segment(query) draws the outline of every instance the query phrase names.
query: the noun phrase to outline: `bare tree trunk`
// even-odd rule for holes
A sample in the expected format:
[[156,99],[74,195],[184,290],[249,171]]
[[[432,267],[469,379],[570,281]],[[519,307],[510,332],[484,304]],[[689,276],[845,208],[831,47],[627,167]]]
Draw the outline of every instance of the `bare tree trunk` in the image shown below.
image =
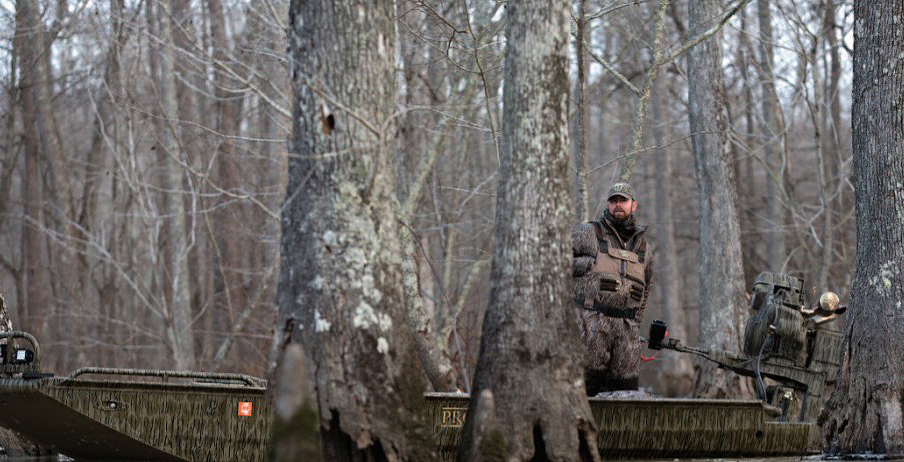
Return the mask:
[[[87,239],[94,229],[99,194],[103,181],[104,164],[110,145],[116,138],[111,132],[116,123],[113,118],[114,105],[122,103],[121,66],[121,55],[123,43],[123,24],[121,20],[124,7],[124,0],[109,0],[111,30],[112,32],[106,56],[103,83],[94,102],[96,106],[90,147],[87,156],[86,174],[80,197],[81,203],[77,224],[81,231],[81,237]],[[87,243],[81,243],[79,252],[83,268],[87,272]]]
[[[221,0],[206,0],[209,17],[213,52],[214,90],[216,114],[215,125],[217,133],[221,135],[216,144],[216,173],[215,180],[217,188],[233,193],[243,186],[242,164],[237,157],[233,145],[239,130],[240,114],[244,95],[230,90],[242,86],[229,76],[231,64],[229,54],[230,47],[226,35],[226,19]],[[244,225],[247,221],[244,204],[229,197],[221,197],[219,209],[214,215],[215,235],[211,239],[211,245],[217,246],[216,271],[217,290],[218,296],[216,313],[212,314],[217,327],[228,332],[232,331],[240,315],[239,311],[245,309],[248,303],[250,284],[246,284],[245,274],[249,272],[247,255],[255,248],[244,240]]]
[[[597,139],[599,147],[598,152],[591,162],[601,166],[612,158],[613,162],[612,171],[616,171],[618,153],[610,145],[614,129],[607,124],[607,116],[610,112],[610,107],[611,94],[603,84],[604,80],[600,79],[599,92],[597,103],[599,110],[599,119],[596,128],[598,134]],[[606,27],[599,34],[599,42],[597,46],[601,51],[603,57],[608,58],[610,54],[609,48],[613,47],[613,28]],[[598,217],[602,212],[602,197],[593,202],[597,202],[587,211],[594,217]],[[603,177],[605,170],[601,170],[599,177]],[[608,188],[608,182],[603,182],[604,187]],[[605,193],[599,192],[600,197]],[[590,182],[592,177],[587,180]]]
[[[283,350],[301,342],[311,362],[325,460],[431,460],[434,456],[421,413],[423,406],[421,372],[405,317],[398,227],[391,168],[394,98],[395,13],[392,1],[368,2],[298,1],[291,1],[289,38],[295,96],[289,177],[282,221],[281,272],[277,298],[283,330]],[[277,401],[284,383],[279,379]]]
[[[432,142],[416,166],[417,176],[408,189],[408,194],[399,212],[401,224],[399,240],[403,257],[402,262],[405,302],[405,309],[408,325],[412,332],[414,344],[423,369],[435,391],[454,391],[453,370],[448,359],[438,345],[434,333],[432,317],[427,310],[420,289],[421,285],[417,260],[418,253],[414,233],[411,227],[416,205],[420,200],[424,187],[432,173],[439,156],[439,148]],[[447,256],[447,261],[453,260]]]
[[[194,54],[206,54],[197,29],[208,30],[208,15],[196,15],[195,11],[202,12],[204,7],[194,9],[192,0],[170,0],[164,13],[169,21],[169,38],[160,37],[161,42],[172,49],[172,66],[175,83],[176,112],[169,122],[173,128],[174,144],[181,153],[177,158],[180,164],[182,182],[178,188],[178,200],[182,201],[183,225],[186,246],[184,252],[185,268],[171,271],[167,276],[171,282],[184,270],[185,283],[173,289],[187,288],[186,299],[189,306],[200,306],[205,302],[198,298],[199,291],[212,286],[210,274],[216,275],[212,262],[213,258],[205,256],[215,253],[214,246],[206,231],[207,217],[198,212],[205,199],[200,193],[197,179],[189,173],[188,165],[198,170],[206,168],[215,151],[216,141],[207,136],[210,132],[204,127],[216,127],[217,110],[206,110],[205,90],[211,89],[207,77],[208,68],[204,64],[204,60],[195,58]],[[195,364],[201,356],[194,352]],[[212,42],[208,45],[214,52],[216,47]],[[219,320],[232,317],[220,314]],[[167,254],[167,262],[176,257]],[[188,311],[193,316],[194,308]],[[197,326],[192,326],[192,334]],[[218,170],[222,165],[216,164]]]
[[818,291],[828,290],[829,279],[835,259],[836,225],[836,216],[843,207],[841,199],[842,151],[839,132],[842,128],[840,94],[841,63],[835,21],[836,9],[835,0],[824,0],[824,20],[823,25],[826,38],[827,54],[831,60],[825,93],[825,103],[829,110],[828,124],[820,131],[826,140],[824,144],[824,182],[823,199],[825,210],[823,221],[823,236],[822,259],[817,272],[816,285]]
[[171,24],[172,10],[170,0],[159,0],[157,15],[161,40],[163,45],[159,51],[161,100],[163,119],[158,126],[164,167],[162,175],[164,193],[165,231],[168,253],[169,280],[172,293],[165,319],[166,335],[177,368],[181,370],[194,369],[195,361],[194,337],[192,327],[191,291],[188,264],[188,245],[186,237],[186,215],[182,193],[184,186],[184,170],[185,157],[179,148],[178,139],[178,107],[176,91],[174,60],[174,45]]
[[[741,257],[739,219],[736,207],[737,199],[736,182],[731,165],[731,152],[728,137],[727,117],[721,63],[722,52],[719,33],[688,51],[688,81],[689,117],[699,196],[700,228],[700,315],[698,331],[699,345],[705,349],[739,351],[741,347],[740,327],[745,307],[743,272]],[[737,397],[750,395],[750,387],[736,375],[719,369],[710,364],[700,362],[696,367],[695,395],[707,397]],[[710,27],[717,18],[719,1],[714,0],[689,1],[689,27],[691,37]]]
[[[755,204],[760,202],[753,199],[757,193],[754,178],[753,156],[749,149],[742,159],[736,160],[739,164],[737,170],[741,171],[738,184],[739,194],[739,211],[742,240],[742,256],[744,272],[744,281],[753,281],[757,274],[764,269],[764,265],[756,260],[761,258],[757,251],[757,244],[763,240],[760,235],[760,231],[755,229],[757,218],[753,209]],[[742,79],[743,101],[745,128],[744,144],[750,147],[754,132],[754,106],[752,90],[752,80],[748,70],[754,52],[747,35],[742,33],[738,35],[739,43],[736,60],[738,69]],[[748,30],[748,20],[745,8],[739,12],[741,24],[741,30]]]
[[426,311],[424,301],[419,289],[419,273],[417,265],[417,252],[413,234],[409,228],[405,227],[400,230],[400,242],[403,252],[402,269],[404,277],[405,307],[407,323],[413,335],[412,339],[422,367],[434,391],[455,391],[453,369],[448,359],[439,348],[435,337],[432,319]]
[[419,200],[428,177],[433,170],[440,151],[435,146],[424,154],[417,167],[417,177],[409,189],[408,195],[400,210],[401,225],[399,237],[403,256],[402,265],[404,280],[405,308],[408,325],[412,332],[414,344],[423,369],[435,391],[454,391],[453,370],[448,359],[438,345],[434,333],[432,318],[425,308],[424,300],[420,292],[419,272],[417,262],[417,250],[413,230],[410,228],[415,206]]
[[577,149],[576,164],[577,190],[577,218],[580,222],[591,220],[591,213],[589,209],[588,180],[587,172],[588,168],[587,137],[588,119],[589,115],[586,94],[587,71],[585,45],[585,29],[587,24],[586,13],[586,0],[579,0],[579,11],[577,20],[577,31],[576,48],[578,75],[576,86],[577,91],[574,97],[577,107]]
[[[112,304],[103,299],[103,282],[95,284],[98,279],[105,281],[104,277],[97,278],[97,274],[103,274],[103,269],[94,267],[98,260],[94,257],[95,251],[90,246],[90,240],[96,239],[95,232],[99,231],[99,209],[108,209],[113,205],[108,202],[100,203],[99,198],[102,189],[107,182],[105,176],[108,155],[114,152],[117,137],[116,128],[120,122],[114,118],[115,104],[122,104],[121,55],[124,40],[122,16],[124,5],[123,0],[109,0],[111,32],[105,63],[103,83],[94,102],[96,114],[93,123],[93,131],[85,168],[85,175],[80,198],[81,203],[77,219],[78,238],[83,240],[77,243],[78,272],[81,276],[80,283],[86,295],[89,287],[94,286],[98,303],[89,303],[89,317],[98,319],[92,326],[96,331],[88,331],[90,336],[97,337],[99,333],[111,333],[115,330],[109,325],[113,318],[111,314]],[[79,351],[91,357],[96,357],[103,354],[102,348],[97,347],[88,352]],[[88,301],[85,295],[83,300]]]
[[762,94],[763,125],[765,141],[764,150],[765,164],[767,168],[766,183],[766,218],[769,231],[766,233],[767,241],[767,263],[770,271],[782,272],[787,253],[785,245],[786,206],[782,203],[785,174],[784,126],[782,113],[775,85],[774,64],[773,33],[771,19],[770,0],[757,0],[760,38],[759,43],[760,52],[759,71]]
[[568,87],[569,4],[565,1],[549,2],[537,0],[506,4],[506,41],[501,163],[497,193],[495,238],[490,299],[485,315],[478,362],[474,380],[468,418],[463,429],[459,455],[462,460],[489,460],[491,453],[505,453],[504,460],[594,460],[598,457],[594,424],[581,380],[583,365],[577,324],[570,307],[570,246],[569,231],[573,216],[567,206],[569,202],[567,93]]
[[[656,148],[655,188],[654,189],[657,220],[660,224],[652,235],[658,245],[654,279],[658,281],[659,305],[662,309],[664,320],[668,323],[671,336],[678,339],[687,338],[687,319],[681,289],[681,275],[678,265],[678,249],[676,238],[673,195],[676,191],[674,181],[673,153],[664,149],[665,137],[662,126],[667,118],[663,113],[663,94],[662,77],[655,79],[651,97],[653,123],[652,131]],[[693,383],[693,368],[689,355],[668,354],[660,367],[660,384],[664,384],[667,396],[689,396]]]
[[[78,330],[70,328],[73,305],[63,294],[69,291],[70,280],[62,275],[76,273],[77,268],[72,265],[72,254],[65,244],[69,236],[76,234],[72,222],[74,209],[69,159],[63,144],[55,108],[55,97],[53,69],[53,60],[57,59],[61,68],[66,70],[71,62],[69,50],[61,50],[56,58],[52,49],[57,27],[66,19],[66,1],[58,1],[53,25],[46,29],[40,19],[36,22],[35,34],[40,34],[35,65],[40,78],[36,83],[42,88],[37,89],[39,97],[37,106],[42,133],[42,144],[41,155],[43,163],[41,170],[43,182],[42,206],[44,215],[44,225],[51,233],[42,233],[47,251],[47,284],[43,289],[49,299],[48,310],[43,314],[43,334],[60,340],[59,344],[48,347],[51,365],[65,369],[71,366],[70,360],[76,351],[68,346],[71,334],[79,335]],[[65,77],[61,80],[65,86]],[[57,238],[50,237],[55,233]]]
[[[18,170],[19,159],[23,151],[22,146],[14,147],[14,141],[19,135],[15,129],[17,118],[16,112],[10,107],[2,117],[2,127],[5,131],[2,141],[5,148],[2,157],[2,171],[0,171],[0,227],[4,226],[10,221],[12,205],[10,198],[13,190],[11,181]],[[13,41],[13,48],[9,51],[8,77],[9,87],[5,89],[8,101],[20,101],[19,77],[18,79],[20,40],[16,37]],[[8,271],[13,279],[17,305],[21,304],[24,292],[22,281],[24,266],[20,256],[20,265],[16,265],[9,255],[0,254],[0,267]],[[18,323],[22,322],[21,311],[14,306],[11,311],[7,312],[7,319],[11,329],[11,318],[15,318]],[[21,236],[18,244],[22,249],[25,241]],[[19,175],[20,181],[26,182],[25,175]],[[24,208],[20,220],[24,221]],[[17,23],[17,37],[20,30]],[[25,189],[23,185],[19,187],[20,191]],[[19,230],[24,226],[20,223]],[[11,247],[16,246],[11,241]]]
[[31,331],[39,338],[44,332],[44,322],[50,307],[47,299],[48,287],[47,271],[48,267],[43,228],[45,221],[42,211],[44,190],[41,172],[41,160],[49,149],[49,125],[46,119],[47,111],[41,109],[42,104],[47,104],[46,86],[43,81],[48,78],[42,71],[47,69],[39,63],[45,51],[43,47],[43,31],[36,3],[30,0],[18,0],[16,4],[16,52],[19,57],[20,71],[19,89],[21,98],[25,148],[25,173],[21,184],[23,201],[23,220],[21,234],[21,257],[20,271],[24,278],[24,292],[17,292],[23,296],[17,302],[23,329]]
[[[279,196],[274,192],[283,185],[284,156],[278,156],[276,148],[284,134],[279,127],[289,122],[278,116],[272,104],[288,102],[287,70],[261,55],[258,50],[273,50],[285,48],[279,33],[268,26],[267,17],[258,12],[267,11],[287,17],[288,3],[282,1],[271,4],[269,0],[256,0],[247,6],[248,21],[231,54],[227,52],[226,17],[221,0],[209,0],[208,4],[213,38],[220,48],[214,52],[215,86],[218,108],[217,125],[222,137],[218,142],[216,187],[223,198],[223,210],[214,215],[217,229],[210,241],[216,252],[216,279],[209,281],[216,289],[218,308],[204,318],[204,322],[212,328],[204,337],[207,351],[213,352],[213,367],[218,370],[235,358],[227,356],[256,322],[266,322],[259,315],[269,315],[270,304],[260,301],[275,299],[275,285],[270,280],[272,274],[277,274],[278,249],[267,242],[278,234],[279,222],[262,210],[279,210]],[[262,140],[246,144],[241,141],[241,123],[246,105],[249,111],[257,111],[257,116],[250,119],[247,132],[257,134]],[[226,194],[246,195],[250,185],[258,185],[263,195],[260,207],[253,207]],[[248,244],[249,223],[263,223],[259,229],[264,239],[254,239]],[[250,149],[263,160],[255,172],[253,158],[240,157],[241,148]],[[255,99],[233,89],[252,84],[261,94]],[[232,227],[230,231],[223,233],[218,231],[224,226]],[[237,202],[227,206],[226,200]]]
[[899,58],[904,46],[899,19],[904,16],[904,0],[882,1],[857,1],[854,6],[854,68],[852,121],[857,224],[857,259],[850,308],[845,320],[844,357],[837,384],[821,420],[827,450],[834,453],[871,452],[889,454],[904,454],[904,374],[904,357],[900,352],[900,340],[904,334],[904,318],[901,307],[904,294],[904,211],[904,115],[900,95],[904,94],[904,61]]
[[[399,141],[401,145],[395,182],[395,186],[399,196],[403,198],[400,213],[400,241],[403,254],[402,265],[405,300],[405,310],[420,363],[434,391],[454,391],[453,368],[436,340],[433,319],[434,310],[429,309],[421,292],[422,284],[418,264],[419,251],[414,230],[414,213],[421,200],[429,179],[433,175],[441,152],[443,135],[439,133],[428,138],[429,131],[423,128],[435,126],[436,116],[426,117],[419,111],[411,111],[401,118]],[[431,87],[436,83],[427,76],[419,75],[422,55],[425,50],[417,37],[407,34],[399,38],[403,57],[405,88],[405,101],[408,106],[425,105],[435,106],[439,103],[438,96]],[[401,19],[408,27],[415,28],[423,17],[406,17]],[[404,1],[400,8],[407,9],[414,3]],[[406,178],[405,174],[411,169],[414,178]],[[413,170],[405,164],[414,164]]]

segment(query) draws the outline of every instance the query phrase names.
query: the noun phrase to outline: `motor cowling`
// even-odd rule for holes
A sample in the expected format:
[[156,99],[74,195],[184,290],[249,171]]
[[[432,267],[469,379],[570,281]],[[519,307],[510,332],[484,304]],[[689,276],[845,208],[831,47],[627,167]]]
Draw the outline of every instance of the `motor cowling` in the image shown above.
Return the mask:
[[748,357],[775,358],[785,359],[800,367],[805,367],[807,356],[807,332],[805,318],[801,312],[803,279],[781,274],[764,272],[759,275],[751,291],[750,308],[755,312],[747,321],[744,338],[744,352]]

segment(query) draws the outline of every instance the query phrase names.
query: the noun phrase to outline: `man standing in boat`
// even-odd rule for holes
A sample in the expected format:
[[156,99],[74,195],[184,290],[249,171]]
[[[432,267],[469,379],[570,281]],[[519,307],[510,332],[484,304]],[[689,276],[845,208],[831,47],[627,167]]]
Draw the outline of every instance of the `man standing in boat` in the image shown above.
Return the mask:
[[573,269],[575,302],[582,338],[588,350],[585,383],[588,396],[593,396],[601,392],[621,390],[636,390],[638,386],[638,362],[640,354],[639,325],[647,303],[652,273],[652,253],[645,238],[646,226],[637,223],[634,213],[638,206],[632,186],[627,183],[615,183],[610,187],[607,197],[607,207],[599,220],[574,226],[572,232],[574,260]]

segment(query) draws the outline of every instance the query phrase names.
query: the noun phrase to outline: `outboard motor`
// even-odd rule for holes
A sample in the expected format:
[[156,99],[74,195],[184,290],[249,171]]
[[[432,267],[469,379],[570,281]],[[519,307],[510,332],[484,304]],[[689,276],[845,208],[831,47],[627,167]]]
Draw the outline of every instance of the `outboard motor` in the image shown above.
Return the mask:
[[744,337],[744,353],[751,358],[782,358],[790,361],[798,367],[806,366],[807,350],[807,331],[804,316],[800,310],[804,307],[802,295],[803,279],[781,274],[764,272],[759,274],[753,286],[750,301],[750,309],[755,312],[747,321]]
[[[683,345],[677,338],[666,338],[666,324],[661,321],[654,321],[650,329],[647,347],[658,350],[663,348],[703,357],[732,372],[755,379],[759,398],[772,405],[782,421],[800,410],[796,421],[814,420],[823,402],[827,398],[826,387],[834,383],[841,363],[843,335],[822,325],[838,318],[846,310],[835,293],[826,291],[812,306],[806,306],[803,299],[803,280],[797,277],[776,273],[762,272],[757,278],[752,288],[750,307],[754,312],[747,322],[744,334],[743,354],[718,350],[709,350]],[[766,387],[764,378],[774,380],[779,385]]]

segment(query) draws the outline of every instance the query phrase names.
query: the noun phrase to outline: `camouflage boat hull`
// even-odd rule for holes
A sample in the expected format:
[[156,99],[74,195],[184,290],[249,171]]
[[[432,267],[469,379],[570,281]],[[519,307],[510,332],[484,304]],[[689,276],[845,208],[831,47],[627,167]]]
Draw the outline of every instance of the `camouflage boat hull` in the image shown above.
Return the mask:
[[[590,405],[598,430],[598,446],[603,457],[607,459],[722,457],[759,457],[813,454],[819,452],[818,429],[815,423],[770,422],[766,408],[761,401],[738,400],[665,399],[661,398],[637,399],[614,399],[590,398]],[[426,397],[435,439],[443,460],[453,461],[470,398],[465,394],[427,393]]]
[[[0,425],[17,431],[32,440],[54,448],[62,453],[80,460],[249,461],[262,461],[265,456],[270,421],[264,398],[265,383],[259,379],[229,374],[196,374],[166,371],[84,369],[68,377],[51,377],[31,379],[0,379]],[[193,381],[181,383],[164,383],[180,376],[194,376]],[[135,376],[156,377],[156,381],[134,381]],[[102,373],[102,379],[81,378],[88,374],[97,378]]]
[[[265,399],[266,381],[245,375],[151,370],[83,368],[66,377],[52,377],[39,371],[39,344],[30,334],[16,331],[0,334],[11,343],[0,348],[0,400],[0,425],[17,431],[36,442],[56,448],[60,452],[80,460],[262,461],[266,457],[271,418]],[[819,453],[819,431],[814,421],[776,422],[778,415],[794,415],[772,404],[750,400],[734,400],[590,398],[590,406],[598,428],[598,447],[604,458],[772,457]],[[425,398],[435,440],[443,460],[453,460],[468,407],[468,394],[426,393]],[[821,397],[825,371],[788,382],[795,386],[805,385],[803,399]],[[11,342],[24,339],[33,345],[32,353]],[[802,413],[800,419],[813,419],[813,413]]]

